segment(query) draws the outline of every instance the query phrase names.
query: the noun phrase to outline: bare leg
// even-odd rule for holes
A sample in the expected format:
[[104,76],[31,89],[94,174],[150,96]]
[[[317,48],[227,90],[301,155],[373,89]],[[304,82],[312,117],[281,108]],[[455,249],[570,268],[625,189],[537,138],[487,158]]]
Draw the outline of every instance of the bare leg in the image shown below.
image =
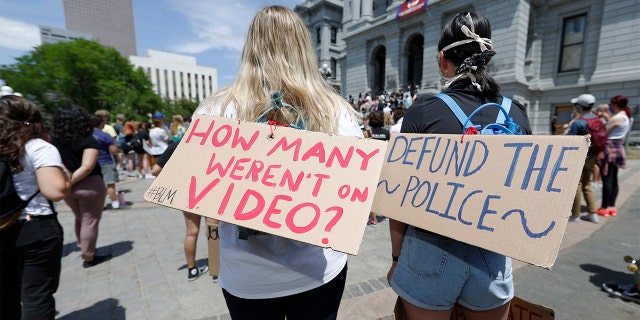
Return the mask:
[[106,187],[107,194],[112,203],[118,201],[118,196],[117,198],[115,183],[111,183],[113,184],[107,184]]
[[510,302],[504,305],[495,309],[484,311],[474,311],[467,309],[463,307],[463,312],[466,320],[507,320],[509,312]]
[[[430,310],[421,308],[413,305],[401,299],[403,308],[404,308],[406,315],[406,320],[421,320],[425,319],[434,320],[450,320],[451,316],[452,310]],[[466,320],[471,320],[470,318]]]
[[196,249],[197,239],[199,231],[201,216],[190,212],[183,211],[186,227],[186,233],[184,241],[184,250],[188,268],[192,268],[196,266],[195,255],[196,257]]

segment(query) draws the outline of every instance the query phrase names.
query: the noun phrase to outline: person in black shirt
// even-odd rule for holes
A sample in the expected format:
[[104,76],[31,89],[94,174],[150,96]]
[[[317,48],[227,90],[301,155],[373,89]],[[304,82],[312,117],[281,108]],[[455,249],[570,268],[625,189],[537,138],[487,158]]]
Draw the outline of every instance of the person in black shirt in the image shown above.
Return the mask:
[[[402,305],[410,319],[450,319],[453,307],[457,303],[463,307],[465,319],[507,319],[510,302],[514,294],[510,258],[424,230],[391,219],[390,226],[393,262],[388,275],[389,282],[401,299]],[[476,13],[464,12],[458,14],[443,28],[438,45],[438,64],[444,85],[444,92],[455,100],[467,115],[484,103],[493,102],[500,104],[503,98],[499,86],[485,70],[485,66],[495,53],[491,41],[491,28],[488,19]],[[401,133],[462,134],[462,125],[442,99],[429,95],[421,95],[408,109],[403,119]],[[522,127],[523,134],[532,134],[525,108],[514,99],[509,115]],[[497,117],[498,108],[485,108],[472,118],[474,123],[484,126],[494,122]],[[428,266],[435,263],[439,266],[439,276],[420,276],[410,265]],[[445,266],[438,262],[446,257]]]

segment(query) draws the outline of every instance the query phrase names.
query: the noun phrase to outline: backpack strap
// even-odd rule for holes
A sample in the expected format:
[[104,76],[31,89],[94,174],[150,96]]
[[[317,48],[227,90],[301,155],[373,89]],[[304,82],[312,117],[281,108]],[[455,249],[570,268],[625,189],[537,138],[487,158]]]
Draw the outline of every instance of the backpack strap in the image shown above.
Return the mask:
[[467,125],[463,129],[474,126],[474,124],[470,121],[468,116],[467,116],[456,102],[448,95],[444,93],[439,93],[434,96],[439,98],[445,102],[449,108],[455,115],[461,124],[465,125],[465,122]]
[[[503,96],[503,100],[501,105],[502,107],[505,111],[507,115],[509,114],[512,103],[512,101],[510,98],[506,97]],[[501,112],[498,112],[498,117],[497,115],[496,123],[505,123],[505,114]]]
[[474,125],[471,120],[476,113],[488,106],[494,106],[499,108],[498,115],[495,123],[488,125],[485,129],[497,130],[509,134],[522,134],[520,126],[515,123],[512,118],[508,116],[513,101],[509,97],[504,97],[501,105],[492,102],[484,104],[475,109],[469,116],[466,115],[455,101],[449,96],[443,93],[437,93],[435,96],[443,100],[455,115],[463,126],[463,134],[469,126],[479,128]]

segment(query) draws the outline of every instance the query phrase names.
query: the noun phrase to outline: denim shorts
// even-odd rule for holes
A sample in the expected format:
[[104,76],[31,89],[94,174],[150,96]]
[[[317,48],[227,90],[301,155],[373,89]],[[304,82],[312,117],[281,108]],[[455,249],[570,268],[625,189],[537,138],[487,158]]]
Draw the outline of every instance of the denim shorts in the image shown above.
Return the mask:
[[409,226],[405,235],[399,260],[391,280],[391,286],[400,297],[415,306],[430,310],[450,310],[456,302],[471,310],[480,311],[495,309],[509,302],[514,295],[511,258],[487,250],[426,231]]

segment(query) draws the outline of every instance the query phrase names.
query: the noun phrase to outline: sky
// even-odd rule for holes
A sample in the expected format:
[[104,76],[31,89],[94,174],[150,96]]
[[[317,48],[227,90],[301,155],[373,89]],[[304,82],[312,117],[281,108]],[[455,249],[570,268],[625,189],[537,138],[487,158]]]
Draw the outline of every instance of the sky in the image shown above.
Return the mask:
[[[134,20],[136,30],[137,56],[146,56],[148,49],[159,50],[196,57],[198,65],[216,68],[218,72],[218,83],[219,87],[229,84],[234,80],[239,67],[242,49],[248,26],[255,13],[264,6],[278,4],[292,9],[305,0],[282,0],[278,1],[260,0],[133,0]],[[16,63],[15,58],[26,54],[40,44],[39,25],[65,29],[63,0],[0,0],[0,65]]]

